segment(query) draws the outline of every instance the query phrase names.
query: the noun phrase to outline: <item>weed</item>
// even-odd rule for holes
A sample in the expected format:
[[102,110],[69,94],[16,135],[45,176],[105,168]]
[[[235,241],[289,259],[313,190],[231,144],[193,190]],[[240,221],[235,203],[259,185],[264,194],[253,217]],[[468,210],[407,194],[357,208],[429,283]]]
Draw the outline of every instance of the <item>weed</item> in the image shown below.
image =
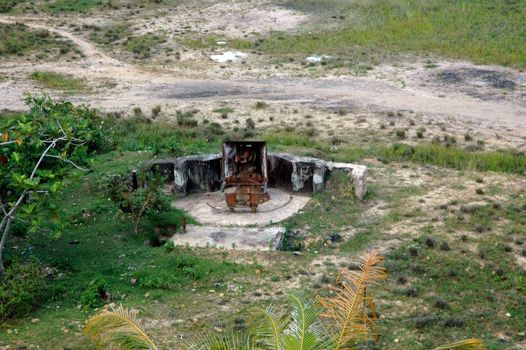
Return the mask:
[[251,118],[247,118],[245,122],[246,122],[246,126],[247,128],[252,130],[255,129],[256,126],[254,120]]
[[152,118],[155,118],[159,116],[161,112],[161,106],[159,105],[157,105],[153,107],[151,111]]
[[396,130],[396,135],[399,140],[404,140],[406,137],[406,133],[405,129],[400,129]]
[[80,297],[80,303],[86,308],[94,308],[100,306],[111,297],[108,286],[108,282],[104,278],[99,276],[90,282],[88,284],[83,292]]
[[45,286],[44,278],[39,264],[33,261],[25,264],[21,263],[15,263],[6,268],[0,284],[0,320],[5,320],[12,317],[21,316],[32,310],[36,306],[40,299]]
[[87,89],[84,80],[74,77],[70,75],[61,74],[53,72],[36,71],[30,74],[31,79],[36,81],[45,88],[52,89],[60,90],[70,92],[76,92],[83,91]]
[[257,101],[254,106],[254,107],[256,110],[268,108],[270,106],[265,102],[261,101]]
[[[45,30],[33,30],[21,23],[11,24],[6,24],[0,23],[0,48],[0,57],[13,55],[22,56],[32,53],[38,53],[37,58],[54,58],[63,55],[60,51],[73,51],[74,47],[72,43],[61,38],[53,35],[49,32]],[[41,55],[41,53],[45,51],[47,55]]]
[[143,116],[143,113],[141,108],[137,106],[133,108],[133,113],[134,117],[139,118]]

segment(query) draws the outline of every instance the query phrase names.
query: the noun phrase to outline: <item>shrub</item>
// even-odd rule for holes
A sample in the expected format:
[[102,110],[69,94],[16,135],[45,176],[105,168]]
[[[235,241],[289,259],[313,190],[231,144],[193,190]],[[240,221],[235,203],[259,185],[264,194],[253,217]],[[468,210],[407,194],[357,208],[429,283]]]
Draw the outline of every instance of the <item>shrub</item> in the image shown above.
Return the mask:
[[80,297],[80,303],[86,308],[93,308],[101,306],[106,300],[110,299],[110,295],[107,281],[102,277],[97,277],[89,283]]
[[31,262],[26,264],[14,263],[6,269],[0,285],[0,320],[5,320],[14,317],[21,316],[32,310],[37,304],[43,291],[45,284],[43,274],[38,263]]
[[254,120],[252,118],[248,118],[247,120],[246,118],[246,127],[249,129],[255,129],[255,125],[256,127]]
[[404,129],[400,129],[396,130],[396,135],[398,139],[402,140],[406,138],[406,134]]
[[151,111],[152,117],[152,118],[156,118],[160,114],[161,110],[161,106],[159,105],[157,105],[153,107]]
[[166,252],[169,253],[176,249],[174,242],[172,241],[167,241],[165,245]]
[[265,102],[261,101],[257,101],[254,106],[255,109],[263,109],[268,107],[268,104]]

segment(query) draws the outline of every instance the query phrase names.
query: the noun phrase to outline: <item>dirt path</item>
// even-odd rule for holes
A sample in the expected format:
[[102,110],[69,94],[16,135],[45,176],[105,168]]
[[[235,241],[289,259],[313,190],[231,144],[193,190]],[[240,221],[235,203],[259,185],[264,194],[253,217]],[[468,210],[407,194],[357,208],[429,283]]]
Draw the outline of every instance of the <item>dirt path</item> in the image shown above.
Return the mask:
[[[453,117],[489,125],[498,123],[510,128],[526,128],[526,73],[519,73],[495,67],[484,68],[462,65],[454,69],[462,73],[469,69],[486,70],[511,77],[509,81],[519,88],[503,91],[486,87],[484,81],[464,86],[464,90],[459,88],[457,76],[454,85],[436,79],[426,71],[402,71],[403,86],[392,79],[380,78],[370,75],[363,77],[329,77],[312,79],[292,77],[280,78],[257,78],[220,80],[216,78],[195,80],[173,72],[159,71],[153,72],[143,68],[122,62],[109,56],[90,42],[70,32],[44,24],[33,18],[0,17],[0,23],[22,22],[31,27],[56,33],[74,42],[85,55],[85,59],[79,63],[62,64],[52,63],[0,66],[0,72],[13,70],[26,73],[36,69],[57,71],[91,79],[114,79],[118,84],[117,88],[88,95],[70,97],[74,101],[83,102],[109,110],[127,110],[131,105],[147,106],[163,104],[221,100],[264,100],[306,104],[318,107],[344,107],[354,110],[409,110],[430,115]],[[20,109],[23,93],[32,88],[31,84],[18,82],[0,82],[0,109]]]

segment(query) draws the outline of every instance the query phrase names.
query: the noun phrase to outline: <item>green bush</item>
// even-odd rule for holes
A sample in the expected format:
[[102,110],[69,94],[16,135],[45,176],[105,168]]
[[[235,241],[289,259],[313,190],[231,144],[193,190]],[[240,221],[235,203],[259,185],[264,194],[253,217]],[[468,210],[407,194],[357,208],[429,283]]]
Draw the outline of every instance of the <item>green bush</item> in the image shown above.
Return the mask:
[[38,302],[42,294],[45,284],[43,275],[39,264],[35,262],[31,262],[26,264],[15,263],[8,267],[0,283],[0,320],[5,320],[14,317],[21,316],[32,310]]
[[104,302],[110,298],[108,283],[106,281],[103,277],[97,277],[89,283],[80,297],[80,303],[86,308],[93,308],[101,306]]

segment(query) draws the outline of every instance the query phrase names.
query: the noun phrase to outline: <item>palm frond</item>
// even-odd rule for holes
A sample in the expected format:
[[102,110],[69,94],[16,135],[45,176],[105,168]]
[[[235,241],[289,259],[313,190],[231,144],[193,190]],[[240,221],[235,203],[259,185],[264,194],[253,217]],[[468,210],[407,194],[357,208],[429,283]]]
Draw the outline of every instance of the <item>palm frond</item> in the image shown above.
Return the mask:
[[[371,251],[358,259],[357,264],[360,269],[351,271],[346,270],[341,272],[337,281],[340,286],[331,288],[335,292],[335,297],[319,298],[321,306],[325,309],[321,316],[329,319],[333,323],[327,328],[334,340],[334,350],[345,348],[350,344],[363,340],[376,335],[374,307],[373,298],[368,287],[376,285],[387,277],[386,270],[378,265],[383,261],[383,257],[375,252]],[[368,310],[372,311],[373,317],[368,317]]]
[[255,339],[245,332],[240,332],[230,331],[232,332],[222,333],[217,332],[208,334],[205,338],[195,343],[186,345],[188,350],[254,350],[258,349],[255,344]]
[[152,338],[148,335],[140,321],[137,317],[137,311],[125,309],[120,304],[118,307],[94,316],[88,320],[83,330],[84,335],[94,342],[98,348],[114,346],[118,349],[127,350],[145,349],[150,350],[158,350]]
[[279,313],[271,304],[261,314],[261,316],[255,323],[251,333],[256,337],[257,345],[263,349],[274,350],[283,350],[283,336],[285,331],[289,324],[291,317],[288,312]]
[[284,332],[283,343],[284,350],[302,350],[323,349],[328,348],[328,339],[320,321],[319,316],[322,310],[320,304],[314,299],[305,298],[304,296],[292,295],[290,297],[292,304],[291,320],[287,328]]
[[432,350],[485,350],[485,347],[481,340],[477,339],[469,339],[457,342],[448,344],[438,347]]

